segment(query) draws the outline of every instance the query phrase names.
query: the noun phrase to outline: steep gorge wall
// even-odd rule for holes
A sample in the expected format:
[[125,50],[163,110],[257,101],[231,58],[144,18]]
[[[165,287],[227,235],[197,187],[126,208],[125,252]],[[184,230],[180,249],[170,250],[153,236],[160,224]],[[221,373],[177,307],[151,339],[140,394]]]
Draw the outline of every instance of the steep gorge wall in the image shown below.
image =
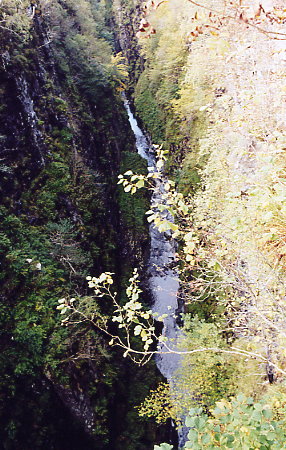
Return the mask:
[[[186,0],[170,0],[166,2],[146,2],[145,29],[140,32],[140,25],[136,31],[141,56],[144,60],[144,68],[134,89],[134,102],[137,113],[155,143],[161,144],[169,151],[167,170],[186,199],[190,199],[193,211],[186,225],[193,235],[192,250],[187,266],[187,276],[182,288],[188,303],[187,309],[192,317],[196,315],[227,329],[239,347],[256,351],[267,364],[262,364],[263,370],[253,379],[253,367],[243,369],[250,377],[238,389],[258,396],[268,392],[268,382],[277,381],[276,388],[283,390],[282,380],[285,375],[284,341],[285,305],[285,207],[286,198],[285,171],[285,6],[282,1],[248,2],[224,2],[205,0],[201,6]],[[194,385],[191,379],[208,379],[203,369],[196,378],[194,365],[191,373],[186,375],[191,390]],[[276,364],[277,372],[273,369],[272,362]],[[186,365],[191,366],[191,362],[187,360]]]
[[[1,397],[0,412],[2,419],[1,440],[5,449],[47,448],[60,450],[85,448],[152,449],[157,427],[145,425],[134,427],[138,420],[134,407],[144,398],[157,376],[152,364],[142,372],[109,348],[104,337],[88,327],[75,326],[71,329],[61,328],[59,315],[56,310],[58,299],[70,293],[88,294],[85,278],[88,274],[96,275],[106,270],[116,273],[117,290],[121,292],[133,266],[143,267],[148,245],[147,229],[144,217],[148,202],[146,198],[125,199],[117,186],[117,175],[130,165],[144,172],[145,166],[135,152],[134,141],[120,96],[100,65],[104,59],[106,65],[112,53],[110,46],[92,36],[100,62],[93,57],[91,65],[83,52],[89,52],[79,21],[80,8],[58,2],[57,8],[50,11],[50,17],[35,14],[28,36],[1,29],[1,124],[0,128],[1,140],[1,209],[1,307]],[[89,17],[85,12],[84,19],[88,24]]]
[[124,57],[126,58],[129,75],[129,82],[127,87],[127,91],[131,97],[132,95],[136,84],[140,75],[144,69],[144,58],[140,51],[140,47],[138,44],[138,39],[136,35],[138,31],[140,21],[142,17],[144,4],[137,0],[114,0],[112,3],[112,13],[115,39],[116,43],[116,48],[123,53]]

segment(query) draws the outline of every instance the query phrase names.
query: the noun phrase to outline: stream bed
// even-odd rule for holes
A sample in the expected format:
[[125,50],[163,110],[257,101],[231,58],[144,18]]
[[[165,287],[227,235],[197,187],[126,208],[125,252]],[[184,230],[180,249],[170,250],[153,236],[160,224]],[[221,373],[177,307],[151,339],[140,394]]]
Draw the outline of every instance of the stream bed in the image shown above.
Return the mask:
[[[161,316],[165,314],[169,316],[164,318],[162,334],[168,339],[168,345],[172,350],[176,350],[177,346],[177,340],[181,333],[176,321],[176,315],[178,308],[179,279],[177,274],[172,266],[175,259],[176,248],[176,244],[168,232],[161,233],[151,223],[149,230],[151,243],[150,248],[150,256],[148,262],[149,281],[153,299],[152,310]],[[125,97],[124,102],[130,124],[136,140],[136,147],[139,155],[148,161],[148,172],[156,172],[156,159],[151,145],[138,124],[130,108],[128,100]],[[168,381],[172,385],[173,376],[176,370],[180,367],[181,359],[181,355],[170,353],[162,353],[155,356],[156,365],[161,373]],[[160,200],[164,191],[164,181],[158,179],[151,199],[151,204],[157,204]],[[186,440],[187,429],[183,427],[178,431],[179,439],[179,446],[181,449]]]

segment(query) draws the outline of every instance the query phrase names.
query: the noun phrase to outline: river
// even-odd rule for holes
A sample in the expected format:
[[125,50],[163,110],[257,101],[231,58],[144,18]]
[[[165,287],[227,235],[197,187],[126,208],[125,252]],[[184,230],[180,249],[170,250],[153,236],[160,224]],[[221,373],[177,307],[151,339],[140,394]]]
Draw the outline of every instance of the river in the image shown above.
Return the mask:
[[[150,223],[150,255],[148,263],[149,280],[153,298],[152,310],[160,315],[166,314],[168,317],[164,318],[162,334],[168,338],[168,345],[172,350],[176,350],[177,346],[177,340],[181,333],[176,321],[176,315],[178,308],[178,303],[179,279],[176,271],[172,268],[175,257],[176,249],[176,244],[168,232],[161,233]],[[148,171],[152,172],[156,171],[156,161],[152,146],[143,132],[138,125],[137,121],[130,108],[128,100],[125,97],[124,102],[132,130],[135,136],[138,154],[146,160],[148,164]],[[164,351],[160,354],[156,354],[155,357],[156,364],[159,370],[172,386],[173,375],[180,366],[181,356],[173,353],[164,353]],[[162,197],[165,181],[160,179],[156,179],[156,185],[151,200],[151,204],[154,205],[158,203]],[[179,445],[181,449],[186,441],[186,434],[187,430],[184,426],[179,432]]]

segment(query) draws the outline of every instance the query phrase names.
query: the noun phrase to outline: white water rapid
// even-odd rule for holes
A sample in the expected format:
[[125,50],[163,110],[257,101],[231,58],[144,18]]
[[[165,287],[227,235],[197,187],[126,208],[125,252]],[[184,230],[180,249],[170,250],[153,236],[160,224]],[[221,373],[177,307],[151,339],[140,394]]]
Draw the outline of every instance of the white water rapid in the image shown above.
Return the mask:
[[[152,310],[160,315],[166,314],[169,316],[164,319],[162,334],[168,338],[168,346],[175,350],[177,346],[177,340],[181,332],[176,322],[175,316],[178,305],[177,297],[179,288],[179,280],[175,270],[171,267],[175,257],[176,245],[167,232],[161,233],[151,223],[150,227],[151,249],[148,263],[150,278],[150,284],[153,296],[154,302],[152,306]],[[136,145],[138,154],[147,160],[149,173],[156,171],[156,163],[155,156],[145,135],[139,127],[135,118],[130,109],[128,101],[124,99],[125,106],[131,127],[136,139]],[[179,368],[181,356],[174,354],[163,353],[156,355],[156,366],[171,385],[174,372]],[[164,191],[164,182],[156,179],[156,187],[151,200],[152,204],[160,203],[160,200]],[[186,430],[184,426],[179,432],[179,446],[182,447],[186,439]]]

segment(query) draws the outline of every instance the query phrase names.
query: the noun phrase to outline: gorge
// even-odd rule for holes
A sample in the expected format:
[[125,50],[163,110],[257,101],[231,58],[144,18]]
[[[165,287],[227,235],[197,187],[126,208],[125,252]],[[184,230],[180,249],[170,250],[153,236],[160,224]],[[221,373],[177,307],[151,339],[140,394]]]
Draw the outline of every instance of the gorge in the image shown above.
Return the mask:
[[[47,449],[52,450],[142,450],[187,448],[284,449],[286,436],[285,345],[285,228],[286,206],[285,163],[285,71],[286,67],[285,8],[282,1],[217,1],[168,0],[163,2],[131,0],[3,0],[0,4],[0,176],[0,271],[0,421],[0,449],[9,450]],[[130,300],[127,287],[134,268],[138,269],[141,290],[140,305],[149,321],[150,302],[155,315],[155,337],[144,352],[155,356],[144,366],[134,364],[95,322],[82,319],[69,324],[59,308],[59,301],[82,300],[87,316],[104,320],[110,333],[121,336],[110,297],[94,295],[85,278],[111,272],[120,307]],[[143,353],[147,338],[140,324],[130,322],[127,327],[135,350]],[[118,176],[131,172],[143,178],[131,196],[118,182]],[[176,425],[186,417],[187,436],[177,438]],[[157,345],[164,350],[164,337],[169,337],[168,346],[183,354],[160,354]],[[155,155],[155,148],[163,150],[163,158]],[[157,171],[159,179],[147,177]]]

